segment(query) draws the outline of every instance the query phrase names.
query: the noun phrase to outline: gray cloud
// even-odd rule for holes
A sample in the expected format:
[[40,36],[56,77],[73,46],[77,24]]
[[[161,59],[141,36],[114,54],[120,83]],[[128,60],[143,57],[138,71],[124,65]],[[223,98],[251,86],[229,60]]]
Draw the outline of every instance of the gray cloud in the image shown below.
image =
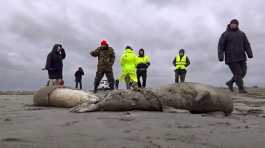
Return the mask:
[[151,56],[151,64],[148,81],[149,85],[156,86],[174,82],[173,66],[170,64],[180,48],[185,48],[192,63],[187,77],[188,81],[193,81],[216,85],[222,85],[231,75],[227,66],[217,61],[217,44],[220,34],[226,29],[226,25],[232,17],[240,19],[240,27],[248,36],[253,48],[255,59],[249,61],[249,70],[246,79],[246,85],[256,85],[265,86],[265,81],[263,81],[265,73],[263,66],[265,64],[263,59],[265,55],[263,48],[265,44],[264,40],[265,30],[262,29],[265,21],[265,15],[263,11],[265,7],[265,3],[261,0],[245,1],[238,0],[234,1],[223,0],[217,1],[205,0],[191,1],[169,0],[165,1],[157,0],[117,0],[113,1],[105,0],[92,1],[78,0],[74,1],[68,0],[40,0],[36,1],[32,0],[25,1],[21,0],[0,1],[0,8],[4,13],[0,18],[0,60],[1,64],[0,71],[0,89],[36,89],[41,85],[45,84],[47,77],[47,73],[40,70],[45,64],[47,54],[55,43],[62,43],[66,50],[67,54],[67,58],[64,62],[64,76],[67,85],[73,85],[73,74],[79,65],[85,68],[85,88],[92,88],[93,81],[96,69],[97,60],[88,55],[88,51],[97,47],[101,39],[107,39],[115,50],[117,58],[114,66],[115,72],[115,76],[119,76],[119,57],[126,45],[131,45],[134,49],[145,48],[147,53]]

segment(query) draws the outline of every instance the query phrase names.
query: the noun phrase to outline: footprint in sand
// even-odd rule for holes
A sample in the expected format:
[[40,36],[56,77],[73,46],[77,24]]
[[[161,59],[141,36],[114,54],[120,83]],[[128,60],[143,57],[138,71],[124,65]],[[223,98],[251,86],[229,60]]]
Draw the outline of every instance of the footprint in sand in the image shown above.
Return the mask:
[[13,120],[9,118],[5,118],[4,121],[7,122],[9,122]]
[[33,111],[46,110],[46,108],[39,107],[35,107],[33,108],[26,108],[25,111]]
[[3,142],[25,142],[27,141],[19,138],[5,138],[0,140]]
[[70,121],[72,122],[68,122],[64,124],[62,125],[64,126],[71,126],[78,123],[80,121]]
[[133,131],[129,130],[125,130],[122,132],[127,133],[131,133]]

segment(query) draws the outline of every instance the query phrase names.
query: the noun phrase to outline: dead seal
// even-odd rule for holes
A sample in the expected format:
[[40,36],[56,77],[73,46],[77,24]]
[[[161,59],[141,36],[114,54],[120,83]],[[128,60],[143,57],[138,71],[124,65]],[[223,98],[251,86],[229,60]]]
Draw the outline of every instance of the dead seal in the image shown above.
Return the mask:
[[87,92],[80,90],[76,90],[69,88],[54,86],[47,86],[42,88],[35,93],[33,98],[33,102],[35,106],[49,106],[60,107],[71,108],[78,105],[86,102],[87,103],[94,103],[98,101],[99,99],[98,97],[88,92]]
[[158,97],[150,90],[116,90],[109,92],[104,98],[100,99],[101,101],[91,104],[90,102],[86,103],[84,103],[71,109],[72,112],[82,112],[103,111],[128,111],[133,110],[154,111],[162,111],[162,105]]
[[196,83],[181,83],[179,84],[174,84],[162,87],[159,88],[154,90],[154,92],[158,97],[164,107],[172,107],[176,109],[183,109],[188,110],[192,113],[205,113],[212,112],[221,111],[228,115],[233,111],[233,102],[231,97],[224,93],[219,91],[217,88],[207,85]]
[[179,84],[174,84],[150,90],[142,89],[136,91],[134,90],[116,90],[109,93],[97,103],[85,103],[75,107],[70,110],[73,112],[82,112],[105,111],[127,111],[134,110],[157,111],[162,111],[166,107],[172,107],[176,109],[183,109],[188,110],[192,113],[205,113],[212,112],[221,111],[228,115],[233,111],[233,102],[231,97],[218,91],[218,89],[207,85],[196,83],[183,83]]

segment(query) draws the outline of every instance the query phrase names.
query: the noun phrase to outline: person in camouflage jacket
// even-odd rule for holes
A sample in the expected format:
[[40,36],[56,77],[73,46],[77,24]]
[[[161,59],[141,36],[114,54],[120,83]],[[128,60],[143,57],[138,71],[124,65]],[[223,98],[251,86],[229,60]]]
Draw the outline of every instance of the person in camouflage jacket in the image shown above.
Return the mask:
[[110,89],[114,89],[114,84],[113,67],[112,69],[115,59],[115,53],[112,47],[111,48],[106,40],[102,40],[101,42],[101,46],[99,47],[95,50],[91,52],[90,51],[90,55],[94,57],[98,57],[98,61],[97,68],[96,76],[94,82],[94,93],[96,93],[100,82],[104,75],[106,75],[109,85]]

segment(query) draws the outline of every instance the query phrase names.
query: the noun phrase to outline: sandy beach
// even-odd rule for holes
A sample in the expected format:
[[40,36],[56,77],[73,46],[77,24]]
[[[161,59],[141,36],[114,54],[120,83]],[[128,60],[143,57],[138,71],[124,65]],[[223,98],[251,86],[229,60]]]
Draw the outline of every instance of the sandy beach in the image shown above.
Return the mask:
[[[231,94],[233,98],[235,107],[234,111],[230,116],[226,117],[221,113],[201,114],[192,114],[183,110],[175,110],[169,109],[164,112],[145,112],[141,111],[119,112],[98,112],[77,114],[75,113],[70,113],[68,109],[60,108],[36,107],[32,105],[32,95],[0,95],[0,148],[82,148],[86,147],[97,148],[102,148],[106,147],[113,148],[177,148],[175,147],[186,148],[265,148],[265,89],[251,88],[248,95],[239,95],[235,93]],[[223,89],[224,93],[230,93],[225,89]]]

